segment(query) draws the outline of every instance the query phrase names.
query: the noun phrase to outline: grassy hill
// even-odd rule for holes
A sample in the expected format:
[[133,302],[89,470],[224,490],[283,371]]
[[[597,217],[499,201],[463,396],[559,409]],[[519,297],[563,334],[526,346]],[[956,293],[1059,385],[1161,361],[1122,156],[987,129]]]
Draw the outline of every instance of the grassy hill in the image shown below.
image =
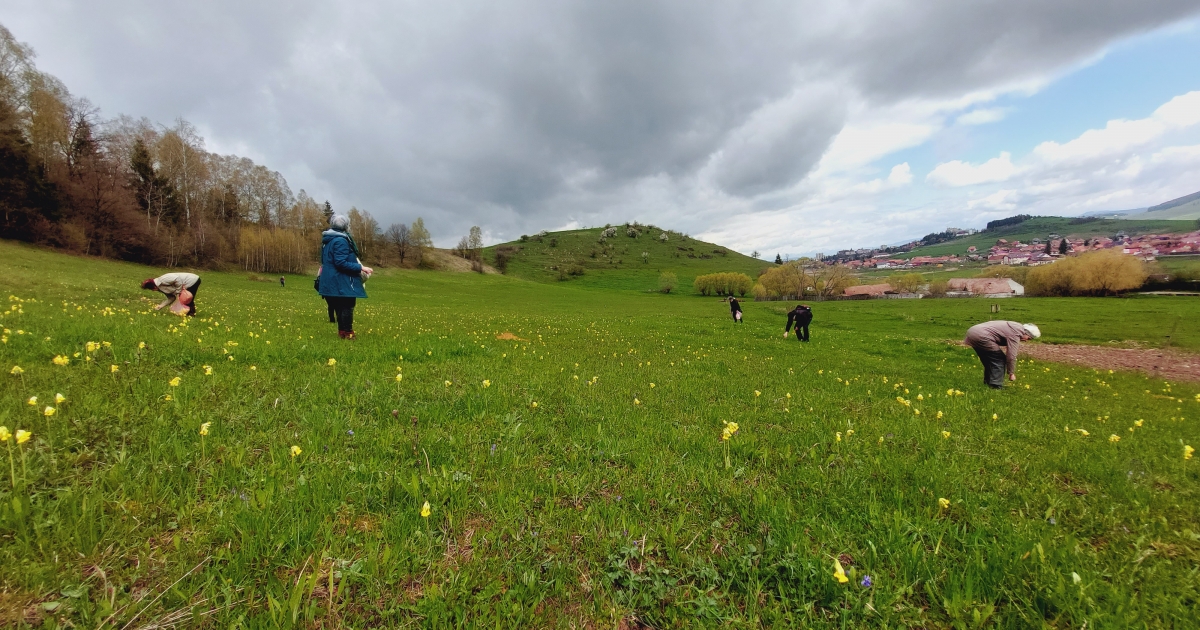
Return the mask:
[[690,293],[695,276],[718,272],[742,272],[754,277],[772,263],[749,257],[724,247],[685,236],[669,230],[666,242],[659,239],[664,230],[641,225],[639,237],[628,237],[624,225],[616,227],[617,234],[600,242],[604,228],[598,228],[553,232],[519,241],[495,245],[485,249],[485,260],[494,266],[498,249],[510,251],[512,256],[506,272],[509,276],[540,282],[568,282],[581,286],[639,291],[656,290],[660,273],[668,271],[677,274],[679,282],[676,292]]
[[1078,218],[1056,217],[1037,217],[1016,225],[1008,226],[930,246],[919,247],[907,253],[897,254],[895,258],[910,258],[915,256],[966,255],[968,247],[973,246],[982,251],[986,251],[1000,238],[1027,242],[1034,238],[1045,238],[1052,233],[1075,238],[1110,237],[1122,231],[1130,235],[1189,232],[1196,229],[1196,222],[1187,220],[1113,219],[1089,219],[1082,221]]

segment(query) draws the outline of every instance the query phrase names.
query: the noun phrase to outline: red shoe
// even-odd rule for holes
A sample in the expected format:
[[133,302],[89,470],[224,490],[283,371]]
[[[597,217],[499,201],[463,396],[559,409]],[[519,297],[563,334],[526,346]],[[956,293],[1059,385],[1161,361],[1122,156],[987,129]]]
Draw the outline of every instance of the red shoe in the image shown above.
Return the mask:
[[340,331],[339,329],[338,334],[339,338],[344,339],[355,339],[355,335],[353,331]]

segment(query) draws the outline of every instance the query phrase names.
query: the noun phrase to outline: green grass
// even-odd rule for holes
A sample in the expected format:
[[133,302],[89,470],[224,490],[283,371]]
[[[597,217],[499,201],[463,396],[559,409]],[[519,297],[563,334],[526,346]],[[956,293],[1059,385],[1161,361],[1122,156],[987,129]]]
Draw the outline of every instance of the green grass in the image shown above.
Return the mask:
[[[771,266],[770,262],[752,258],[726,248],[671,232],[667,242],[658,240],[661,229],[641,227],[642,235],[636,238],[627,237],[625,226],[617,226],[617,234],[602,244],[598,241],[604,228],[554,232],[540,238],[535,236],[524,242],[516,241],[486,248],[485,259],[493,262],[496,247],[508,246],[521,248],[508,267],[507,275],[537,282],[566,282],[585,287],[646,292],[657,290],[659,276],[663,271],[676,272],[679,282],[676,292],[689,293],[695,276],[719,272],[742,272],[754,279],[762,269]],[[575,265],[583,268],[584,274],[561,279],[560,271]],[[649,254],[643,262],[642,252]]]
[[[954,344],[968,324],[989,318],[987,300],[928,300],[819,303],[810,345],[781,338],[785,303],[745,303],[746,324],[733,325],[719,300],[684,295],[648,295],[473,274],[391,271],[372,279],[357,314],[358,341],[339,341],[304,277],[284,289],[237,274],[205,273],[194,321],[153,312],[136,283],[155,272],[132,265],[74,258],[5,243],[0,244],[0,285],[4,292],[0,425],[34,431],[12,461],[0,462],[0,624],[88,627],[194,626],[217,627],[614,627],[636,619],[655,627],[1187,627],[1194,623],[1200,553],[1200,458],[1184,461],[1183,443],[1195,444],[1200,387],[1022,360],[1018,386],[987,391],[973,353]],[[1138,340],[1153,346],[1170,323],[1194,312],[1194,300],[1141,298],[1003,300],[1001,316],[1040,322],[1047,341]],[[1173,343],[1198,349],[1197,331],[1181,326]],[[720,439],[724,420],[740,423],[727,454]],[[852,581],[838,584],[831,569],[840,555]],[[59,391],[67,397],[52,417],[40,414]],[[87,341],[112,343],[89,353]],[[496,340],[507,331],[526,341]]]
[[1045,239],[1052,233],[1073,238],[1113,237],[1119,231],[1132,235],[1191,232],[1196,229],[1196,221],[1176,220],[1145,220],[1101,219],[1079,224],[1071,224],[1072,219],[1064,217],[1036,217],[1019,224],[956,239],[952,241],[925,247],[919,247],[909,252],[898,254],[894,258],[910,258],[914,256],[938,256],[954,254],[965,257],[970,246],[975,246],[980,254],[984,254],[1001,238],[1011,241],[1018,240],[1026,244],[1034,238]]

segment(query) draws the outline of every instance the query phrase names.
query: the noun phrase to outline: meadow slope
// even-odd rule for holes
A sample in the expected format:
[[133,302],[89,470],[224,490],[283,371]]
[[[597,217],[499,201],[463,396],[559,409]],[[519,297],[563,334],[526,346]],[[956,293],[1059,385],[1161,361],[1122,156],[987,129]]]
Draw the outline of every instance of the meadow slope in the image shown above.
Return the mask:
[[[1185,459],[1185,445],[1196,445],[1200,387],[1022,360],[1018,385],[997,392],[983,388],[973,353],[954,344],[968,323],[990,319],[983,299],[818,303],[811,344],[781,338],[783,303],[746,303],[746,324],[734,325],[717,299],[588,288],[573,282],[546,284],[490,275],[385,270],[370,281],[357,315],[358,341],[339,341],[307,279],[291,278],[286,289],[239,274],[205,273],[195,320],[154,313],[136,283],[155,272],[139,266],[64,256],[0,242],[0,289],[4,295],[0,425],[33,432],[28,442],[6,442],[0,499],[0,625],[272,627],[320,626],[659,627],[1184,627],[1194,623],[1200,554],[1200,458]],[[1000,315],[1040,322],[1048,341],[1163,343],[1163,330],[1194,312],[1194,301],[1149,298],[1009,300]],[[1173,345],[1200,348],[1200,333],[1186,326]],[[725,421],[739,424],[731,439],[721,441]]]

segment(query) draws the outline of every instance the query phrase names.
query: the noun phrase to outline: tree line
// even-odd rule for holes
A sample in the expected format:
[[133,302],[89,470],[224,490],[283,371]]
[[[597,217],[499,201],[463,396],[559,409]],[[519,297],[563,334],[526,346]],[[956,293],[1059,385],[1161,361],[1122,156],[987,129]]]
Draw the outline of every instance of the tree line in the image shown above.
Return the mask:
[[[237,267],[256,272],[308,272],[319,255],[320,237],[334,211],[329,201],[319,202],[302,190],[294,193],[281,173],[242,157],[208,152],[196,128],[182,118],[167,126],[123,115],[106,119],[88,99],[73,95],[60,80],[36,69],[33,51],[0,24],[0,236],[84,254],[166,266]],[[382,229],[369,212],[350,207],[351,232],[369,265],[420,266],[433,242],[421,218]]]

